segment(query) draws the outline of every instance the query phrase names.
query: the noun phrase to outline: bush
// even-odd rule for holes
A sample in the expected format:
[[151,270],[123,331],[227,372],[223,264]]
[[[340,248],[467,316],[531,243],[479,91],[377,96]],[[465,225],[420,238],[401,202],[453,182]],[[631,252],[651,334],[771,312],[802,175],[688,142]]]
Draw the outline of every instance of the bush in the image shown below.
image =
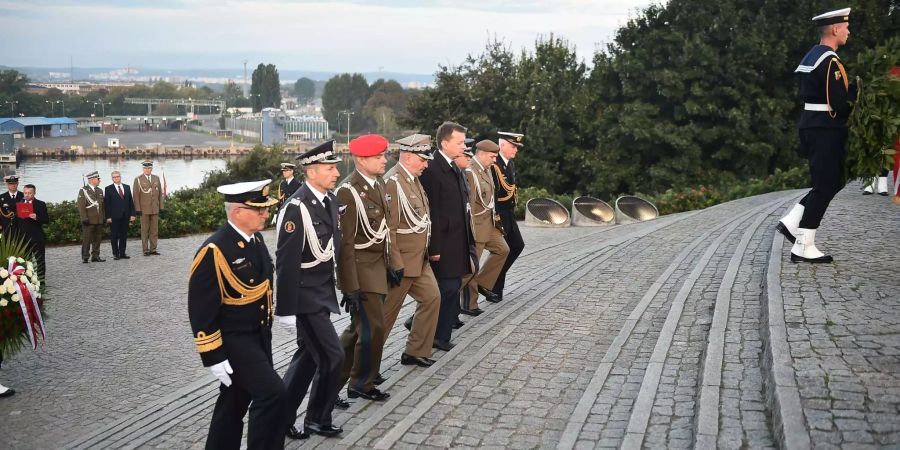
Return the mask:
[[269,148],[257,144],[249,153],[235,160],[228,161],[225,169],[209,172],[200,187],[213,189],[221,185],[250,180],[273,179],[273,188],[277,188],[277,183],[280,176],[280,164],[290,157],[284,155],[282,147],[277,145]]

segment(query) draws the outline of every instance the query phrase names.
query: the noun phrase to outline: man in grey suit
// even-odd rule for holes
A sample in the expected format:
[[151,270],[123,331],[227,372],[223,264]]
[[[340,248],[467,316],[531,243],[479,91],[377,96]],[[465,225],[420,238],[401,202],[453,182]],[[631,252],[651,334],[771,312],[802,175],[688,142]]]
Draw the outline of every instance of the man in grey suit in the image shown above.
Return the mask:
[[[302,186],[285,202],[278,215],[276,226],[277,239],[275,288],[276,322],[285,327],[297,330],[298,348],[284,376],[287,398],[288,429],[284,431],[290,439],[303,439],[313,434],[331,437],[339,435],[344,430],[332,424],[332,413],[340,386],[337,382],[344,359],[343,349],[330,319],[330,313],[340,314],[335,289],[334,269],[341,234],[338,230],[338,208],[336,197],[329,191],[335,187],[339,174],[336,164],[341,161],[334,153],[332,140],[310,150],[297,158],[305,169],[306,179]],[[302,432],[293,425],[297,410],[311,383],[312,387]]]

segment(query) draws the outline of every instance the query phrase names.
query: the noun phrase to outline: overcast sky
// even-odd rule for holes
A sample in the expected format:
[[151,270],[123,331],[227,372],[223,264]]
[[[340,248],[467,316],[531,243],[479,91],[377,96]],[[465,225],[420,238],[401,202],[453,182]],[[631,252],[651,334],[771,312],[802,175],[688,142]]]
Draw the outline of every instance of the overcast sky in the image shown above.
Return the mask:
[[654,0],[561,0],[551,1],[429,0],[317,1],[295,0],[234,1],[226,0],[26,0],[14,1],[0,0],[0,64],[12,66],[68,67],[71,55],[77,67],[137,67],[181,69],[240,68],[245,58],[251,67],[263,61],[287,69],[333,71],[433,73],[439,64],[457,64],[468,54],[480,52],[488,38],[496,36],[516,48],[530,47],[538,36],[553,33],[564,37],[577,47],[578,55],[589,61],[596,44],[609,42],[616,29]]

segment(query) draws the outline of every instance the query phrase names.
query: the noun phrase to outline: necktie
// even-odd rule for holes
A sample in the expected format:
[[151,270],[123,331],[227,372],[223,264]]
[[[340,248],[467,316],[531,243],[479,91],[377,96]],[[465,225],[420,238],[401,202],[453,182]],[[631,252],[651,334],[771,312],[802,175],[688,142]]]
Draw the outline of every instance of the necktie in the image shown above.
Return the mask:
[[118,192],[120,196],[120,198],[124,199],[124,195],[122,186],[120,185],[118,185]]
[[330,207],[331,203],[330,198],[326,195],[322,201],[322,204],[326,211],[327,212],[330,214]]

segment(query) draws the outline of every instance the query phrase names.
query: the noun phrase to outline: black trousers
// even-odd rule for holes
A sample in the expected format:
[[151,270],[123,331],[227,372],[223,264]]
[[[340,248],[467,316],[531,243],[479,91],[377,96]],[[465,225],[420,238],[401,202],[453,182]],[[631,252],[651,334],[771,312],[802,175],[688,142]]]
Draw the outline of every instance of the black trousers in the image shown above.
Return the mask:
[[298,349],[295,353],[284,377],[284,382],[287,392],[287,423],[279,435],[283,437],[285,432],[296,420],[298,408],[312,383],[305,421],[321,425],[331,425],[333,407],[340,388],[337,384],[344,358],[343,350],[330,318],[330,312],[325,309],[317,313],[297,315]]
[[129,221],[127,217],[124,219],[112,219],[110,234],[110,240],[113,256],[121,256],[126,254],[127,236],[129,225]]
[[812,188],[800,202],[805,208],[800,224],[800,228],[809,229],[817,229],[820,225],[821,221],[830,202],[843,187],[845,183],[844,174],[844,166],[847,152],[846,147],[848,133],[846,128],[811,128],[800,130],[800,141],[802,149],[809,159],[810,174],[812,181]]
[[461,282],[461,278],[457,277],[451,278],[437,278],[438,287],[441,295],[438,319],[435,335],[435,339],[450,342],[452,335],[452,327],[458,318]]
[[273,367],[271,347],[271,332],[268,328],[252,332],[223,333],[223,347],[233,371],[231,375],[232,385],[228,387],[220,383],[220,392],[213,414],[206,445],[206,449],[240,449],[243,431],[243,418],[249,409],[248,434],[247,440],[249,449],[282,449],[284,444],[285,416],[284,410],[286,399],[284,384]]
[[508,271],[516,260],[523,250],[525,245],[521,234],[517,224],[513,210],[510,209],[506,210],[498,210],[505,233],[505,239],[510,251],[501,271],[493,288],[493,292],[502,296],[505,285],[505,281]]

